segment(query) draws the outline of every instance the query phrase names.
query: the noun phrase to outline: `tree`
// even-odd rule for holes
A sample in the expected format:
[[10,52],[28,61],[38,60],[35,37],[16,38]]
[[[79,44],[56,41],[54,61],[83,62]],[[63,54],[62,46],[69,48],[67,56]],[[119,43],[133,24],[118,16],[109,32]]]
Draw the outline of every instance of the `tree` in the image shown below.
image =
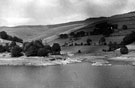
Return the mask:
[[6,43],[6,45],[4,47],[7,52],[10,52],[10,48],[9,43]]
[[49,51],[45,48],[40,48],[37,53],[37,56],[48,56]]
[[32,42],[35,47],[39,48],[43,48],[44,46],[42,42],[42,40],[36,40]]
[[128,29],[127,25],[123,25],[122,28],[123,30],[127,30]]
[[0,53],[2,53],[6,51],[4,47],[1,45],[0,46]]
[[134,42],[135,42],[135,32],[133,30],[132,32],[124,37],[121,43],[121,45],[125,45],[130,44]]
[[22,52],[22,48],[20,48],[20,47],[16,45],[17,46],[14,46],[11,50],[11,56],[14,57],[18,57],[23,55]]
[[46,49],[48,53],[51,53],[52,51],[52,49],[50,45],[46,45],[42,48]]
[[122,54],[128,54],[128,52],[129,52],[127,47],[124,45],[122,47],[121,45],[120,52]]
[[59,44],[58,43],[54,43],[52,47],[52,53],[56,55],[59,54],[60,54],[61,48]]
[[106,41],[105,37],[101,37],[99,41],[99,45],[105,45]]
[[97,35],[102,34],[107,37],[111,35],[110,34],[114,32],[112,24],[110,24],[106,21],[107,22],[103,22],[95,25],[95,30],[94,28],[93,32],[90,33],[93,35]]
[[32,42],[24,42],[23,45],[23,52],[27,51],[28,48],[33,45]]
[[37,56],[37,54],[38,48],[32,45],[33,46],[31,46],[25,51],[25,55],[29,57],[30,56]]
[[0,37],[3,39],[7,39],[8,37],[7,33],[5,31],[1,31],[3,32],[0,32]]
[[15,36],[11,38],[13,39],[11,40],[22,43],[23,41],[23,40]]
[[88,38],[87,40],[87,44],[90,45],[91,45],[92,40]]
[[10,44],[10,48],[11,48],[17,45],[15,41],[12,41]]
[[67,39],[68,37],[68,35],[66,34],[61,34],[58,36],[62,39]]
[[75,37],[75,33],[73,32],[72,31],[69,35],[72,37]]

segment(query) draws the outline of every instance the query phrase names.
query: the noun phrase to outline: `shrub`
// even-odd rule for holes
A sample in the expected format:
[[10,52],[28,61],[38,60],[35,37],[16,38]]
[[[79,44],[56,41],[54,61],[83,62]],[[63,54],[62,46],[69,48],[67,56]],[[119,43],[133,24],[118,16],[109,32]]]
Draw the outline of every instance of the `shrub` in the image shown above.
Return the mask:
[[78,50],[78,53],[82,53],[81,50]]
[[17,46],[12,47],[11,52],[11,56],[14,57],[18,57],[23,55],[22,52],[22,48],[20,48],[20,47],[16,45]]
[[120,48],[120,53],[123,54],[128,54],[128,52],[129,52],[127,47],[125,45]]
[[58,55],[56,54],[60,54],[61,48],[59,44],[58,43],[54,43],[52,47],[52,53]]

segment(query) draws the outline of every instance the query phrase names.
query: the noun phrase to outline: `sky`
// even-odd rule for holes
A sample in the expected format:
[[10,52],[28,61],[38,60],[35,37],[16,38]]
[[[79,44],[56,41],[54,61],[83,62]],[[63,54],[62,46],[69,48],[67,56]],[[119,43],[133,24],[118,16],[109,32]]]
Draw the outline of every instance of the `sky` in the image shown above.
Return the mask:
[[111,16],[115,14],[128,13],[126,12],[134,11],[135,9],[135,0],[0,0],[0,26],[9,26],[28,25],[42,25],[55,24],[68,22],[72,21],[83,20],[90,17],[109,16]]

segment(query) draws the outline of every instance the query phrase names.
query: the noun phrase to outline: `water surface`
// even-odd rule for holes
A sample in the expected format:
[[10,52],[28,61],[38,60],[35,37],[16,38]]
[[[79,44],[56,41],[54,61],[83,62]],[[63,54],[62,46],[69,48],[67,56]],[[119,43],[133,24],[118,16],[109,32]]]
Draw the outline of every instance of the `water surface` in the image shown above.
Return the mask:
[[108,66],[104,66],[96,67],[98,66],[93,66],[89,63],[85,62],[86,63],[80,63],[64,65],[49,66],[43,67],[36,67],[30,66],[32,67],[22,66],[1,66],[0,69],[0,88],[135,88],[135,67],[128,65],[118,65]]

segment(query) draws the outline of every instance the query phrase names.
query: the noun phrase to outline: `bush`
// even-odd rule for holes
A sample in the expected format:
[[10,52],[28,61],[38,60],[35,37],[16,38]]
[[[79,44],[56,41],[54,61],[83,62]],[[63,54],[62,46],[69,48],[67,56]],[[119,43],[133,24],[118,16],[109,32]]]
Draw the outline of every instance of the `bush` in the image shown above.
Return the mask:
[[14,57],[19,57],[23,55],[22,52],[22,48],[21,48],[18,46],[14,46],[11,50],[11,56]]
[[61,48],[59,44],[58,43],[54,43],[52,47],[52,53],[56,55],[59,54],[60,54]]
[[120,53],[123,54],[128,54],[128,52],[129,52],[127,47],[125,45],[120,48]]
[[82,53],[81,50],[78,50],[78,53]]

